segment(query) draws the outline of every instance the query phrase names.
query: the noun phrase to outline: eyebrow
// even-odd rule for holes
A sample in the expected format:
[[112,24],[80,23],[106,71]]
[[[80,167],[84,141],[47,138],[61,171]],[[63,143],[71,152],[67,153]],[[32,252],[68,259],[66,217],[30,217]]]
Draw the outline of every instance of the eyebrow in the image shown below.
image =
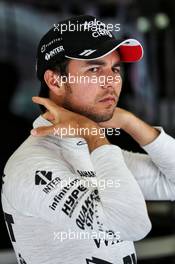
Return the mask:
[[[93,65],[97,65],[106,66],[107,64],[107,63],[101,60],[90,60],[85,62],[85,66]],[[120,62],[118,62],[114,63],[115,64],[111,67],[115,67],[120,66]]]

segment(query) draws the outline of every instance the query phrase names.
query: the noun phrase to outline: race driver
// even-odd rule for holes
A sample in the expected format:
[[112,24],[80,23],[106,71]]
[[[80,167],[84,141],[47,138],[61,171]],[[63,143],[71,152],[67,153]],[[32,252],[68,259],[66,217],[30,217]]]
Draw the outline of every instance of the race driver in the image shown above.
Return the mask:
[[[121,91],[122,82],[120,74],[120,62],[136,62],[142,58],[143,52],[141,44],[136,39],[130,39],[119,42],[108,29],[100,28],[103,26],[95,17],[83,15],[65,20],[52,28],[41,40],[38,47],[36,68],[38,77],[41,82],[40,97],[33,97],[33,102],[41,105],[43,112],[34,122],[31,134],[9,159],[4,170],[2,197],[2,202],[5,219],[11,240],[19,263],[36,264],[84,264],[88,263],[119,264],[136,264],[137,260],[133,242],[142,239],[149,233],[151,226],[146,207],[145,200],[175,200],[175,155],[175,140],[160,127],[152,127],[131,113],[123,109],[116,107]],[[121,149],[116,145],[110,144],[105,135],[101,135],[101,128],[121,128],[135,139],[148,155],[129,152]],[[82,76],[87,77],[85,82],[63,82],[60,77],[69,75],[78,77]],[[81,30],[65,30],[60,33],[60,25],[67,25],[71,24],[82,25]],[[100,76],[104,76],[103,83],[99,82]],[[70,128],[74,130],[74,134],[70,133]]]

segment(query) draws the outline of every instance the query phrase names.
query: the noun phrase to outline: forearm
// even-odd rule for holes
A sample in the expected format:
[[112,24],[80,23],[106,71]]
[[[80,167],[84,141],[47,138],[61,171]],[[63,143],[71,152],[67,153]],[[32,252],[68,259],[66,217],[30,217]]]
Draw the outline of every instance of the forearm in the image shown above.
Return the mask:
[[123,128],[123,130],[127,133],[137,142],[142,146],[146,145],[150,143],[156,139],[160,133],[157,129],[151,126],[137,117],[131,113],[130,114],[128,120],[128,121]]
[[[134,235],[133,240],[137,240],[144,236],[143,233],[148,233],[150,230],[150,224],[143,196],[139,187],[133,176],[124,161],[122,153],[120,148],[116,146],[111,144],[112,145],[105,145],[95,150],[91,153],[91,158],[94,168],[96,172],[96,179],[97,179],[99,195],[101,200],[106,217],[114,220],[110,222],[112,230],[117,224],[117,227],[123,226],[124,228],[122,235],[122,237],[126,231],[126,234]],[[138,212],[136,217],[135,212]],[[135,225],[132,224],[134,220]]]
[[175,151],[175,139],[164,132],[163,128],[159,128],[160,132],[161,132],[159,136],[152,142],[142,147],[147,153],[148,155],[144,154],[136,153],[131,152],[122,150],[122,151],[126,164],[136,179],[143,193],[146,200],[175,200],[175,158],[173,154]]

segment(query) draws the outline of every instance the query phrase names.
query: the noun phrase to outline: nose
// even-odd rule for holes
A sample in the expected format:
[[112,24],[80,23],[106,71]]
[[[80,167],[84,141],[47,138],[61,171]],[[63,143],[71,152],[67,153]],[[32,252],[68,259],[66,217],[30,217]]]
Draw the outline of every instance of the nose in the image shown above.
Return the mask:
[[106,83],[106,82],[102,84],[100,84],[101,88],[107,90],[111,92],[115,90],[114,84],[110,83]]
[[[121,91],[122,83],[122,79],[120,75],[116,75],[112,70],[112,75],[111,73],[107,73],[105,76],[105,78],[104,82],[100,84],[100,86],[105,92],[105,94],[109,94],[114,95],[117,97],[119,97]],[[106,78],[108,77],[110,76],[110,78]]]
[[114,90],[115,88],[115,84],[114,80],[115,76],[114,72],[110,70],[106,71],[103,73],[103,78],[101,78],[100,85],[103,89],[107,89]]

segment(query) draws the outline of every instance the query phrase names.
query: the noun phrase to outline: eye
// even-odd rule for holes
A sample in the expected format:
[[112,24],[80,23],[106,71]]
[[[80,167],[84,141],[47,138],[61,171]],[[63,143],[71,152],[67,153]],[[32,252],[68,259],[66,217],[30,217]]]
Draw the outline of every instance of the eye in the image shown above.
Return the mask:
[[115,67],[114,69],[113,67],[113,72],[118,73],[120,73],[121,69],[120,67]]
[[99,67],[93,67],[89,69],[88,70],[88,71],[96,73],[94,72],[97,72],[99,69]]

